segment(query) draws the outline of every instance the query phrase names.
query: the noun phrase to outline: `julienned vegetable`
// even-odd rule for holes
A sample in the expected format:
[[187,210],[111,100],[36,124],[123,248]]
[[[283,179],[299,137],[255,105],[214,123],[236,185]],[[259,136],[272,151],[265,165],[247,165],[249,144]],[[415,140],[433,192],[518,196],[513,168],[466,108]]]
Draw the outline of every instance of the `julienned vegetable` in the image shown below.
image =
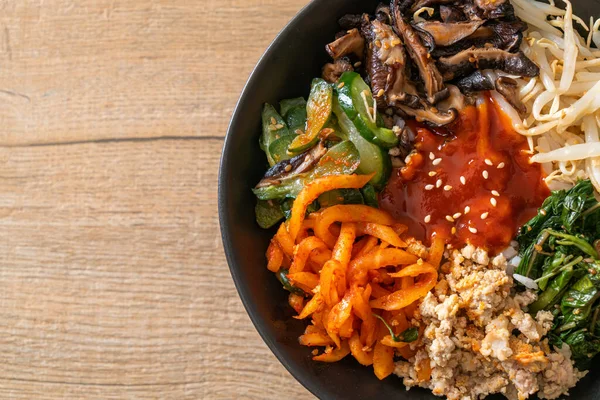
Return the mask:
[[354,125],[362,137],[372,143],[385,148],[390,148],[398,145],[398,138],[392,130],[379,126],[376,112],[377,108],[370,88],[358,73],[352,72],[344,72],[340,77],[338,86],[336,87],[339,103],[342,109]]
[[529,306],[529,312],[535,315],[540,310],[550,310],[554,315],[554,325],[549,335],[550,343],[559,346],[566,342],[571,348],[573,357],[579,369],[588,369],[592,358],[600,352],[600,322],[597,317],[600,312],[600,258],[598,251],[600,236],[600,205],[595,197],[592,184],[589,180],[579,181],[571,190],[554,192],[543,204],[536,216],[523,226],[517,239],[520,246],[521,261],[515,273],[532,279],[539,286],[538,300]]

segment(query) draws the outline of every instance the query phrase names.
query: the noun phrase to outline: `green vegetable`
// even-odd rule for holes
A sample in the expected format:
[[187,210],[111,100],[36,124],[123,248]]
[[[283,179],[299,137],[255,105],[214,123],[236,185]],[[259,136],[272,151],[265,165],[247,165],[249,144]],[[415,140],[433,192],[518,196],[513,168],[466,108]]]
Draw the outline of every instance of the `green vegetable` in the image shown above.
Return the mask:
[[378,208],[378,198],[377,193],[375,189],[371,184],[366,184],[361,190],[364,199],[364,203],[372,207]]
[[265,200],[291,198],[295,198],[305,185],[317,178],[330,175],[347,174],[351,174],[356,171],[360,162],[359,152],[351,141],[343,141],[329,149],[312,170],[284,181],[277,185],[273,185],[252,189],[258,199]]
[[375,176],[371,179],[370,183],[377,188],[381,188],[386,184],[391,172],[391,161],[389,156],[385,150],[367,141],[361,136],[348,116],[342,110],[337,98],[334,98],[333,105],[333,111],[338,120],[341,130],[356,147],[360,155],[360,164],[357,172],[364,174],[369,174],[375,172]]
[[364,200],[360,190],[356,189],[336,189],[324,193],[319,196],[318,200],[320,207],[329,207],[334,205],[343,204],[364,204]]
[[342,109],[354,124],[361,135],[370,142],[386,148],[395,147],[398,143],[398,139],[393,131],[381,126],[381,121],[373,117],[377,109],[373,107],[374,103],[373,95],[370,88],[358,73],[352,72],[344,72],[340,78],[337,90],[340,105]]
[[[290,219],[291,213],[291,211],[293,204],[294,199],[288,198],[282,201],[281,202],[281,209],[283,213],[286,220]],[[317,199],[314,202],[310,204],[307,208],[306,214],[307,216],[312,213],[318,211],[320,207]]]
[[326,125],[330,118],[332,110],[333,89],[330,84],[321,79],[314,79],[312,85],[311,92],[306,107],[307,119],[306,128],[306,132],[300,135],[296,136],[288,150],[293,153],[300,153],[314,146],[317,142],[319,138],[319,134]]
[[271,167],[276,164],[275,160],[270,156],[269,149],[270,145],[276,140],[282,137],[290,134],[289,130],[286,123],[272,105],[266,103],[263,108],[262,115],[262,134],[259,141],[261,149],[266,153],[268,161]]
[[268,153],[273,160],[277,163],[291,158],[294,156],[288,152],[288,148],[296,136],[297,135],[287,135],[279,138],[272,142],[268,149]]
[[407,343],[416,341],[418,338],[418,329],[414,327],[409,328],[397,335],[393,331],[390,325],[380,316],[376,314],[372,315],[382,321],[388,330],[394,342],[405,342]]
[[301,97],[297,98],[284,100],[280,102],[280,108],[281,114],[285,120],[291,133],[295,133],[299,129],[303,131],[305,128],[307,117],[306,104],[307,104],[305,99]]
[[291,284],[287,276],[289,272],[287,269],[281,268],[276,274],[277,278],[282,284],[285,290],[289,291],[291,293],[302,296],[306,296],[306,293],[301,289]]
[[521,228],[517,239],[520,245],[521,262],[516,272],[533,279],[538,283],[539,292],[537,300],[529,306],[529,312],[534,315],[541,310],[550,310],[554,316],[554,325],[549,335],[550,343],[559,347],[564,343],[569,344],[576,364],[581,369],[588,368],[592,359],[600,350],[600,329],[598,318],[600,311],[600,257],[594,244],[600,237],[600,206],[594,195],[593,187],[590,181],[579,181],[571,190],[554,192],[544,202],[537,215]]
[[261,228],[266,229],[270,228],[282,219],[284,218],[284,214],[278,201],[272,200],[265,201],[263,200],[258,200],[255,209],[256,220],[258,224]]

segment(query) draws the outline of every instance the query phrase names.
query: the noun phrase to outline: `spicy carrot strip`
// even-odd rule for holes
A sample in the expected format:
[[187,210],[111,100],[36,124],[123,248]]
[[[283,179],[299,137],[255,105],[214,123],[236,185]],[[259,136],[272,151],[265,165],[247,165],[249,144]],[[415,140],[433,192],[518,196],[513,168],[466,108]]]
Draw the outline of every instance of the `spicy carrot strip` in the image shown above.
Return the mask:
[[394,248],[387,248],[372,252],[371,252],[351,261],[348,270],[349,279],[351,283],[356,283],[362,286],[367,283],[367,271],[370,269],[376,269],[387,266],[395,266],[415,263],[417,261],[417,257],[403,250]]
[[335,362],[339,361],[345,357],[350,353],[350,349],[347,339],[341,342],[340,347],[335,349],[328,353],[326,352],[320,355],[311,358],[316,361],[327,362]]
[[377,298],[389,295],[393,292],[391,292],[385,289],[380,285],[378,283],[372,282],[370,284],[372,288],[372,293],[373,297]]
[[348,292],[338,303],[333,306],[329,313],[326,328],[327,332],[339,348],[340,345],[339,336],[341,328],[352,315],[352,293]]
[[330,337],[326,333],[318,332],[310,333],[299,336],[299,344],[306,346],[324,346],[333,345],[334,343]]
[[292,240],[295,241],[304,220],[308,206],[323,193],[336,189],[355,189],[362,188],[372,178],[373,174],[368,175],[334,175],[318,178],[309,183],[303,188],[294,201],[291,212],[291,216],[289,222],[288,231]]
[[275,273],[278,272],[283,262],[283,253],[276,241],[272,240],[268,248],[266,253],[267,261],[267,266],[268,270]]
[[376,237],[370,236],[366,236],[366,241],[362,249],[359,251],[357,253],[353,258],[353,259],[362,257],[364,255],[370,252],[376,247],[378,243],[378,239]]
[[369,366],[373,364],[373,351],[367,352],[364,349],[365,347],[361,341],[358,333],[355,331],[352,335],[348,341],[351,353],[357,361],[361,364],[365,366]]
[[373,315],[372,310],[368,302],[369,300],[371,290],[369,286],[366,290],[358,287],[359,286],[353,286],[350,290],[352,296],[353,312],[355,315],[363,321],[361,328],[361,341],[368,346],[372,345],[376,339],[376,335],[377,321]]
[[314,236],[310,236],[301,241],[296,247],[292,264],[289,270],[290,273],[302,272],[304,269],[307,260],[313,250],[320,249],[326,249],[326,245],[318,238]]
[[[395,367],[393,358],[394,356],[394,348],[387,346],[378,339],[375,344],[373,355],[373,364],[374,372],[378,379],[382,380],[388,376],[393,373]],[[381,324],[379,329],[380,333],[381,340],[385,336],[382,332],[386,329],[381,327]]]
[[323,296],[318,292],[312,297],[304,307],[302,311],[299,316],[294,316],[295,319],[302,319],[306,318],[315,312],[322,308],[324,303]]
[[371,301],[369,305],[373,308],[388,310],[399,310],[416,301],[421,298],[425,297],[430,290],[434,287],[437,281],[437,269],[426,263],[420,264],[413,264],[396,273],[390,274],[392,277],[401,278],[405,276],[420,277],[415,283],[413,287],[406,289],[402,289],[387,296],[381,297]]
[[396,348],[402,348],[409,345],[409,343],[405,342],[398,342],[394,341],[391,335],[387,335],[381,339],[381,343],[386,346]]
[[289,305],[299,314],[302,310],[304,306],[304,297],[293,293],[290,293],[288,300]]
[[352,223],[343,223],[340,233],[332,252],[332,258],[340,262],[341,268],[346,269],[351,258],[352,252],[352,247],[354,243],[356,236],[356,224]]
[[364,205],[335,205],[322,211],[316,222],[314,229],[315,235],[322,239],[328,246],[333,247],[335,243],[335,238],[329,229],[332,224],[336,222],[356,222],[375,223],[383,225],[392,225],[395,221],[389,214],[381,210]]
[[294,242],[290,237],[287,231],[287,228],[284,221],[280,226],[276,234],[275,233],[275,238],[283,251],[287,256],[292,257],[294,253],[294,246],[295,246]]
[[357,223],[357,236],[365,235],[370,235],[376,237],[385,242],[386,242],[395,247],[407,247],[407,245],[397,234],[392,227],[380,224],[372,223]]
[[295,273],[288,273],[287,277],[290,281],[291,284],[299,287],[306,292],[311,292],[319,283],[319,277],[317,274],[309,272],[299,272]]
[[444,239],[441,236],[437,235],[432,238],[432,244],[430,248],[428,260],[427,260],[429,264],[438,269],[443,256],[445,245]]

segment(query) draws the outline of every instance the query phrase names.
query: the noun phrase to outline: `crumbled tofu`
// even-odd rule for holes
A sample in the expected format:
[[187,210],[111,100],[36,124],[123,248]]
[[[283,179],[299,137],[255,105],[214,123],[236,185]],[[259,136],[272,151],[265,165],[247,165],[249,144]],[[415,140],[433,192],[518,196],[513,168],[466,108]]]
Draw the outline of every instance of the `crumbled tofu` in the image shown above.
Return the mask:
[[[416,356],[407,361],[396,362],[395,374],[402,377],[407,388],[418,386],[430,389],[437,396],[445,396],[450,400],[472,400],[481,399],[493,393],[500,393],[510,399],[524,400],[536,393],[540,399],[553,399],[566,394],[584,374],[574,368],[567,345],[560,349],[551,349],[544,336],[552,326],[553,315],[549,312],[539,311],[534,318],[526,312],[526,307],[537,299],[532,290],[511,295],[512,278],[506,274],[507,260],[502,254],[490,259],[486,251],[470,245],[458,250],[447,249],[448,260],[441,268],[440,279],[434,290],[423,299],[416,315],[419,320],[415,322],[425,327]],[[417,368],[426,358],[431,363],[431,378],[420,382]]]

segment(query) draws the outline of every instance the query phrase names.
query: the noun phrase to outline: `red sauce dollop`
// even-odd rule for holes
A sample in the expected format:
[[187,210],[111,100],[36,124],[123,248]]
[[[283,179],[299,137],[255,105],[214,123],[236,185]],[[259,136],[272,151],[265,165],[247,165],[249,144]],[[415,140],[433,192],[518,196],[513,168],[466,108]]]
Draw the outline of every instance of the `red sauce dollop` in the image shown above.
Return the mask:
[[399,220],[407,224],[412,235],[429,243],[432,235],[440,235],[449,243],[456,247],[469,243],[496,253],[506,248],[517,232],[518,227],[533,217],[544,200],[551,193],[543,180],[544,174],[540,165],[531,163],[527,140],[512,129],[509,119],[489,97],[485,95],[485,100],[476,106],[467,106],[454,124],[447,128],[435,128],[437,135],[433,130],[415,122],[410,123],[417,135],[415,145],[416,152],[404,168],[394,170],[387,186],[380,196],[380,206]]

